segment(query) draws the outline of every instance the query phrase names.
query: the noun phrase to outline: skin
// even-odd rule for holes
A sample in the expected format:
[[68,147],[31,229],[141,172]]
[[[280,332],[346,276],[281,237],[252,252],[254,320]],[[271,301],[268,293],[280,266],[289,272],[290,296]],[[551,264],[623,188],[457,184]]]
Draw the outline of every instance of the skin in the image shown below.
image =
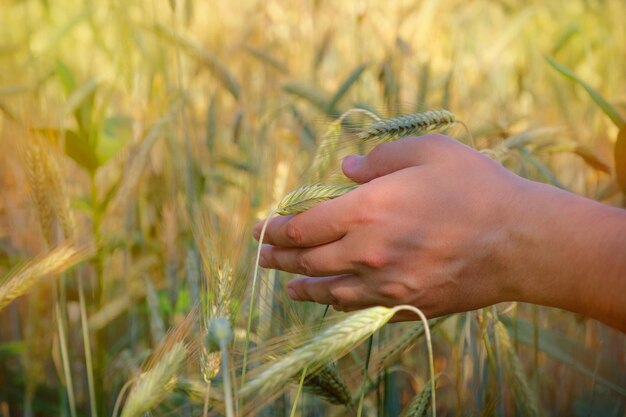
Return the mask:
[[[556,188],[521,178],[485,156],[446,136],[431,134],[380,145],[366,156],[350,156],[343,161],[343,173],[363,186],[343,196],[320,204],[301,214],[272,218],[268,225],[261,254],[260,265],[303,275],[290,281],[287,288],[290,299],[333,305],[337,310],[350,311],[378,305],[390,306],[409,304],[418,307],[429,317],[472,310],[506,301],[519,301],[561,308],[595,318],[626,333],[626,211],[599,203]],[[396,320],[413,320],[415,315],[400,313]],[[262,227],[259,223],[253,231],[257,240]]]

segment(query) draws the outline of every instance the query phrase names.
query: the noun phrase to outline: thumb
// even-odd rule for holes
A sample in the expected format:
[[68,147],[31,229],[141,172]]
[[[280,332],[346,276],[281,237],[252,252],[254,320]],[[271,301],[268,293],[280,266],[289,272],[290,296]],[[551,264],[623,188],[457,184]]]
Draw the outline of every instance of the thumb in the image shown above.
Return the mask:
[[377,146],[368,154],[364,156],[358,155],[351,155],[345,158],[342,163],[342,169],[345,175],[354,181],[360,183],[364,183],[399,170],[424,163],[423,154],[420,158],[420,153],[423,152],[426,144],[422,138],[418,138],[412,137],[388,143],[381,144]]

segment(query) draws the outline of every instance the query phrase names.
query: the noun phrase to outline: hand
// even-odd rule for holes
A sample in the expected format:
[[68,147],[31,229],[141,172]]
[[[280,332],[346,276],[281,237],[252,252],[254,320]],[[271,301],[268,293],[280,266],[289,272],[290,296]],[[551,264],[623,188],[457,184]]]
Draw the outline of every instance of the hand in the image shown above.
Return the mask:
[[[288,282],[288,293],[292,299],[333,305],[338,310],[349,311],[377,305],[390,306],[408,304],[418,307],[429,317],[470,310],[504,301],[520,301],[562,308],[593,317],[626,332],[626,212],[558,189],[518,177],[490,159],[446,136],[431,134],[380,145],[366,156],[350,156],[343,161],[344,174],[363,185],[343,196],[320,204],[301,214],[274,218],[268,223],[260,266],[307,275]],[[411,313],[394,319],[415,319]],[[258,240],[260,224],[254,230]]]
[[[333,305],[336,309],[347,311],[378,305],[392,306],[402,304],[411,304],[421,309],[430,317],[477,308],[512,298],[506,282],[511,273],[508,244],[525,181],[512,174],[492,160],[448,137],[432,134],[417,138],[409,138],[378,146],[367,156],[352,156],[344,159],[343,170],[347,176],[364,185],[341,197],[321,204],[301,214],[274,218],[269,222],[261,255],[261,266],[279,269],[308,276],[292,280],[288,285],[288,293],[292,299]],[[254,229],[257,239],[260,232],[260,224]]]

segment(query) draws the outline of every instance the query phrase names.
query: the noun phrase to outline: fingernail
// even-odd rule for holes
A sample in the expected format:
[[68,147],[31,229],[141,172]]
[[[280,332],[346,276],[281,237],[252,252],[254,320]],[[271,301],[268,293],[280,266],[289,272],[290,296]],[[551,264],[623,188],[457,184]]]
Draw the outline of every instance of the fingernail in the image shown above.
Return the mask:
[[359,156],[357,155],[349,155],[343,159],[342,166],[343,170],[346,171],[350,171],[354,170],[357,166],[359,161]]
[[297,300],[297,295],[296,291],[292,288],[288,286],[287,288],[287,292],[290,299],[295,300]]

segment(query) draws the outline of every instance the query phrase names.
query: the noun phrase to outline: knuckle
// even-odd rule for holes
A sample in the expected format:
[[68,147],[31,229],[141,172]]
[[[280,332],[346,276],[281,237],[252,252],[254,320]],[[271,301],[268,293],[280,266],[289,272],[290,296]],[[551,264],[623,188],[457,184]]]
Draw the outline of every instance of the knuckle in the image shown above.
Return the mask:
[[406,299],[407,295],[407,289],[405,285],[399,282],[387,282],[379,285],[377,291],[381,297],[389,300],[393,300],[397,302],[402,302]]
[[372,249],[364,252],[361,258],[360,263],[365,266],[372,269],[382,269],[388,266],[390,262],[389,256],[383,251],[379,249]]
[[370,224],[374,221],[376,213],[378,213],[378,209],[380,202],[375,192],[371,192],[364,188],[355,194],[355,203],[350,216],[353,223],[358,224]]
[[298,246],[303,243],[303,234],[301,229],[294,221],[290,221],[286,226],[285,230],[285,234],[288,240]]
[[296,256],[296,272],[303,275],[311,275],[313,271],[311,263],[309,257],[303,254],[301,254]]
[[340,288],[336,286],[330,286],[328,289],[328,295],[330,300],[330,304],[336,305],[342,307],[343,307],[342,296]]

